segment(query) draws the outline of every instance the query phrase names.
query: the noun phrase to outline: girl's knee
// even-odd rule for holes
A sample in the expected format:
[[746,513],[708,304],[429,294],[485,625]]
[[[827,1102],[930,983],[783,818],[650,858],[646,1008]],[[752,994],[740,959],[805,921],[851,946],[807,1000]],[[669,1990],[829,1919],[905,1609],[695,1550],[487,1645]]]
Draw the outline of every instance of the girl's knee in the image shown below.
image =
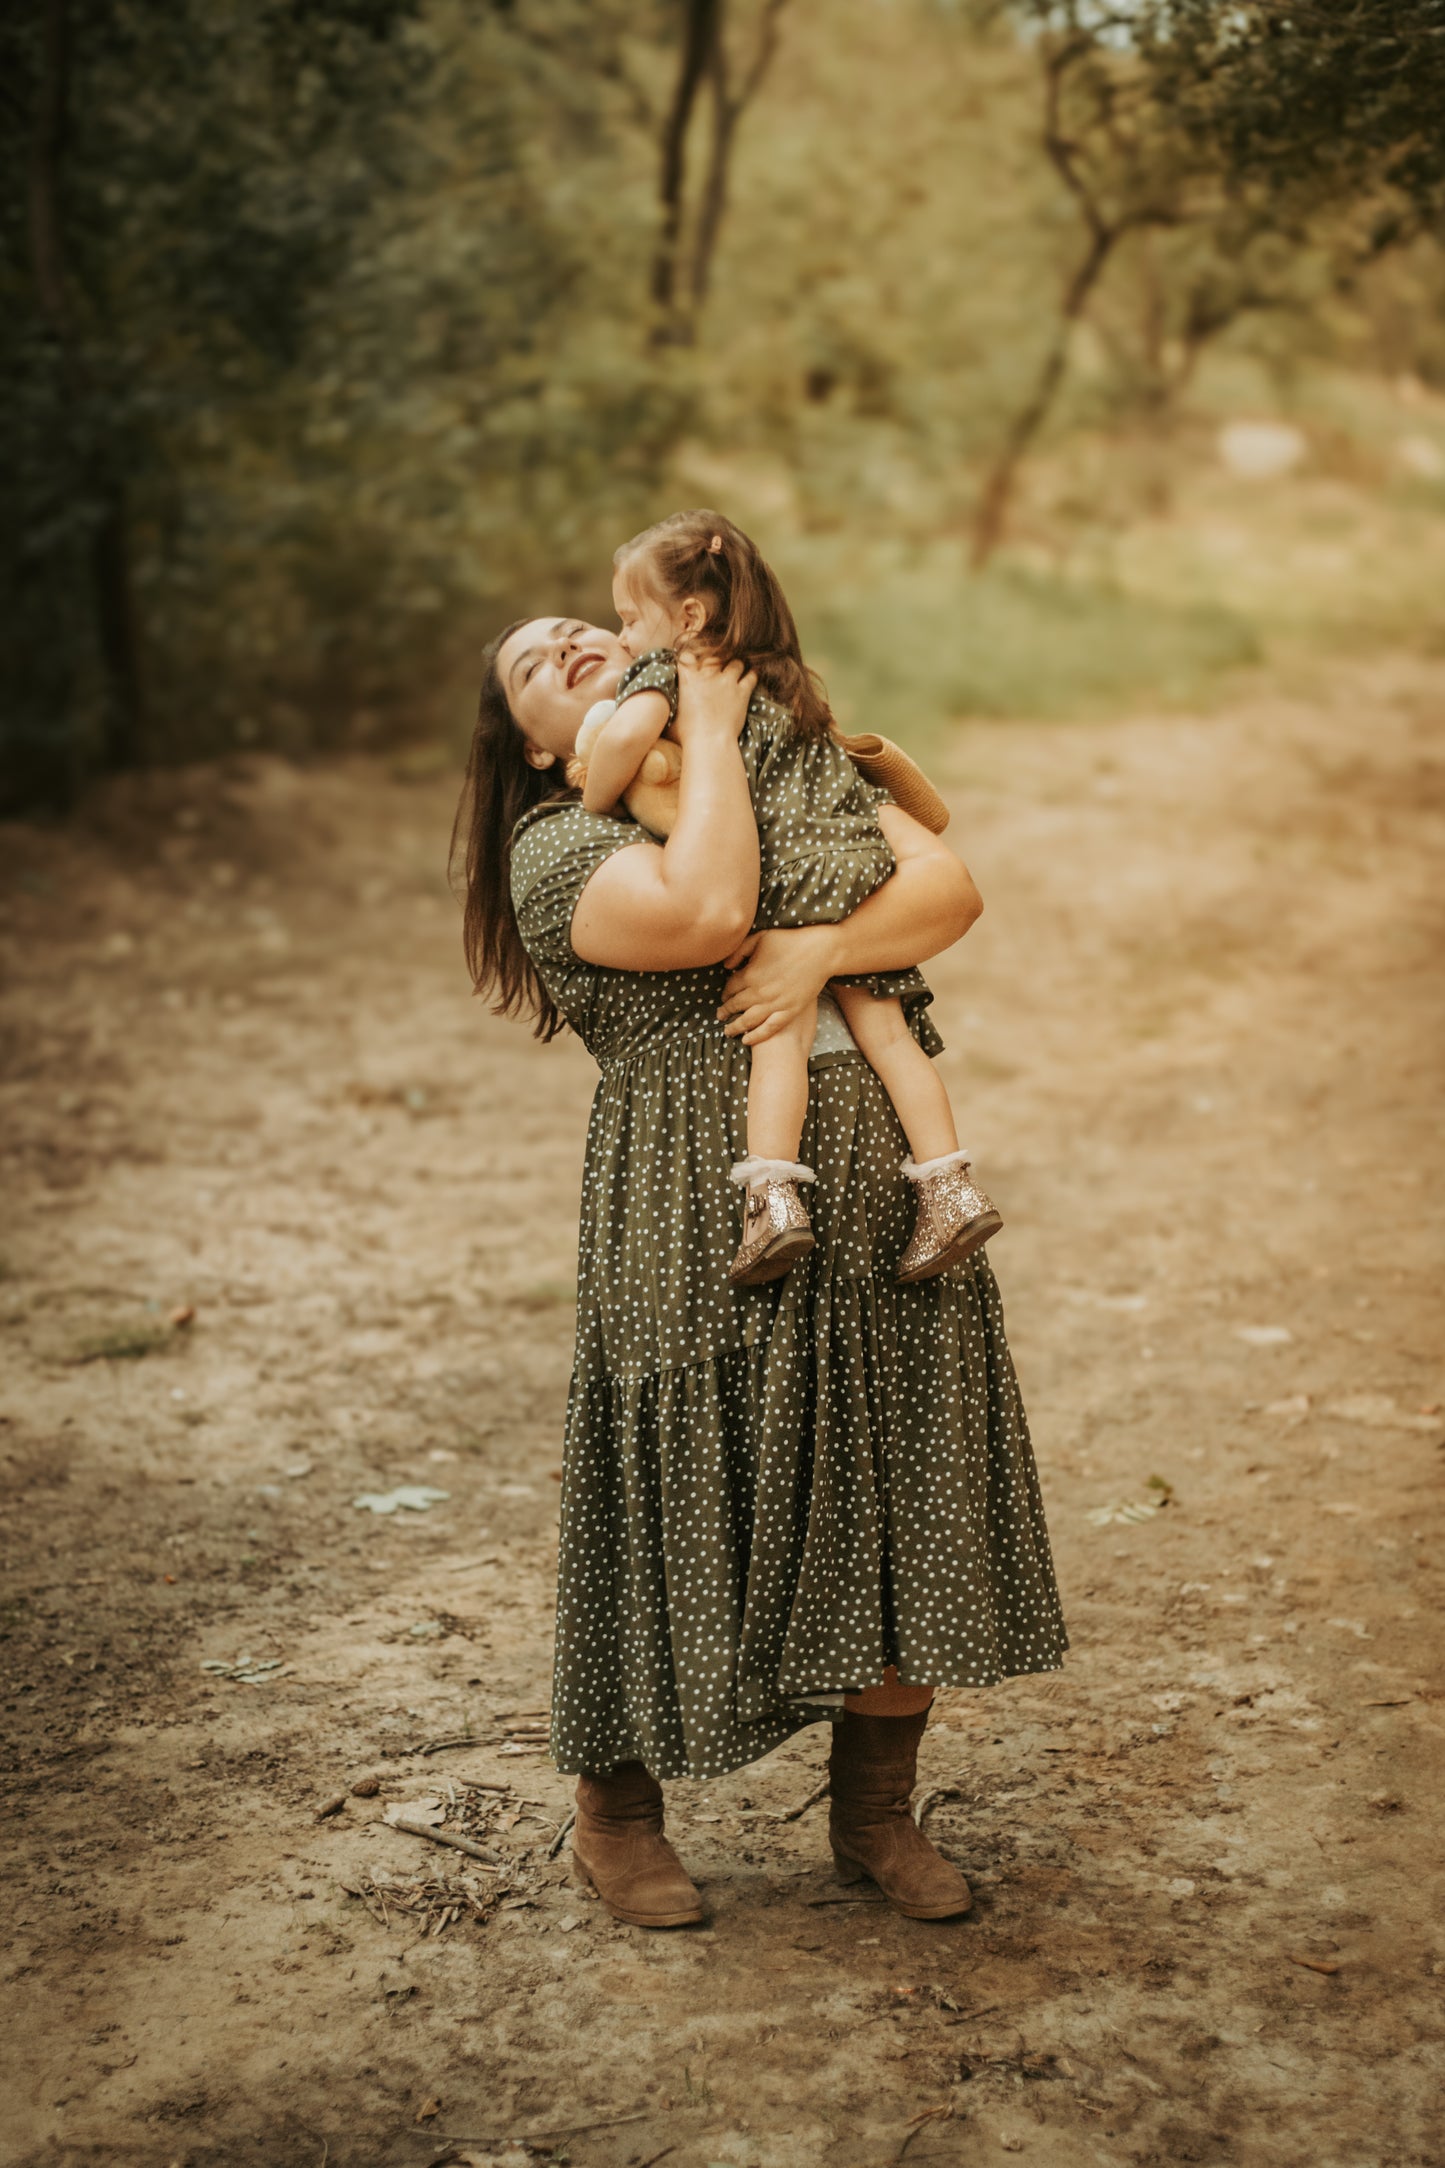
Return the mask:
[[912,1043],[901,1002],[895,998],[881,999],[860,988],[840,989],[839,999],[845,1018],[861,1050],[886,1050],[907,1040]]

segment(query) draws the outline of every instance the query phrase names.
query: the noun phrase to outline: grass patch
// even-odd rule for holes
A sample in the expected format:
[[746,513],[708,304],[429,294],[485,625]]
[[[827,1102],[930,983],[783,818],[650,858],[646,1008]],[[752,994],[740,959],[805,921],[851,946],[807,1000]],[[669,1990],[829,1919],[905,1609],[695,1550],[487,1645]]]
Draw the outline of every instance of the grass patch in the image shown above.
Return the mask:
[[821,670],[844,728],[877,729],[920,751],[951,721],[968,716],[1064,719],[1150,702],[1184,707],[1215,697],[1225,675],[1261,660],[1261,644],[1253,624],[1223,603],[1177,604],[1007,565],[969,576],[954,545],[941,544],[865,571],[854,561],[843,571],[836,547],[798,542],[785,571],[807,654]]
[[173,1329],[168,1325],[139,1324],[92,1336],[80,1341],[66,1359],[72,1365],[81,1365],[96,1361],[140,1361],[173,1341]]
[[544,1281],[511,1291],[505,1298],[511,1307],[534,1311],[576,1305],[577,1291],[573,1283],[560,1281]]

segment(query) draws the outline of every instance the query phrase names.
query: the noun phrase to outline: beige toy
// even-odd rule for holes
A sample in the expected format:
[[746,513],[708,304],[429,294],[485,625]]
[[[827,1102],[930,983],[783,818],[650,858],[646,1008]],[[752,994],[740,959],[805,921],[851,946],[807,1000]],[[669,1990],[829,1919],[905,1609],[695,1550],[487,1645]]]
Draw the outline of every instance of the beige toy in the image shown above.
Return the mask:
[[[650,833],[664,839],[671,834],[678,816],[682,748],[664,733],[646,754],[635,776],[623,793],[623,801],[635,820]],[[577,736],[574,756],[565,769],[568,784],[580,791],[585,787],[590,751],[616,707],[615,701],[599,701],[589,708]]]
[[[938,792],[915,762],[892,741],[873,733],[848,736],[836,731],[835,739],[868,781],[887,790],[898,805],[934,833],[941,833],[949,823],[949,810]],[[647,753],[622,797],[634,819],[651,833],[663,839],[672,833],[678,814],[682,748],[665,733]],[[601,701],[589,708],[577,737],[574,756],[565,769],[568,784],[580,791],[585,787],[590,750],[617,706],[614,701]]]

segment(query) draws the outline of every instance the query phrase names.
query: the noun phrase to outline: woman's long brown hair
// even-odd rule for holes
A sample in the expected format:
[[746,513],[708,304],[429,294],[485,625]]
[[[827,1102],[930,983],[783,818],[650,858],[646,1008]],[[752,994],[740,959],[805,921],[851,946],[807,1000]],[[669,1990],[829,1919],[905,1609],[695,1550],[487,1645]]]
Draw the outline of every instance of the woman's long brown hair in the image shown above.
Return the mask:
[[448,861],[454,886],[463,889],[463,948],[476,992],[491,999],[493,1014],[534,1016],[535,1036],[547,1042],[563,1028],[564,1020],[545,987],[520,937],[510,893],[511,838],[514,825],[530,808],[558,794],[555,771],[534,769],[524,758],[524,739],[509,708],[497,666],[501,647],[526,619],[505,628],[485,649],[478,712],[465,779],[454,822]]
[[802,734],[822,738],[834,725],[822,680],[803,662],[795,621],[778,580],[751,538],[722,514],[705,508],[672,514],[623,544],[613,556],[617,568],[642,581],[658,598],[675,605],[694,597],[707,608],[707,622],[696,641],[725,661],[740,659],[756,673],[761,691],[791,713]]

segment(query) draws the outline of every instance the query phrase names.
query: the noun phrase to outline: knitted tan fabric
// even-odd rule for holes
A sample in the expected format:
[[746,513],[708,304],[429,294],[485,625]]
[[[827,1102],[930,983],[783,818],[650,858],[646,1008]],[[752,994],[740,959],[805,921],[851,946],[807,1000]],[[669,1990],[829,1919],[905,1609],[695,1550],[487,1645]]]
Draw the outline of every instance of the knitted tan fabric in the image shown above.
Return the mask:
[[891,740],[873,733],[848,735],[838,732],[835,739],[869,782],[887,791],[899,807],[936,834],[943,832],[949,824],[950,812],[941,795],[912,758]]

